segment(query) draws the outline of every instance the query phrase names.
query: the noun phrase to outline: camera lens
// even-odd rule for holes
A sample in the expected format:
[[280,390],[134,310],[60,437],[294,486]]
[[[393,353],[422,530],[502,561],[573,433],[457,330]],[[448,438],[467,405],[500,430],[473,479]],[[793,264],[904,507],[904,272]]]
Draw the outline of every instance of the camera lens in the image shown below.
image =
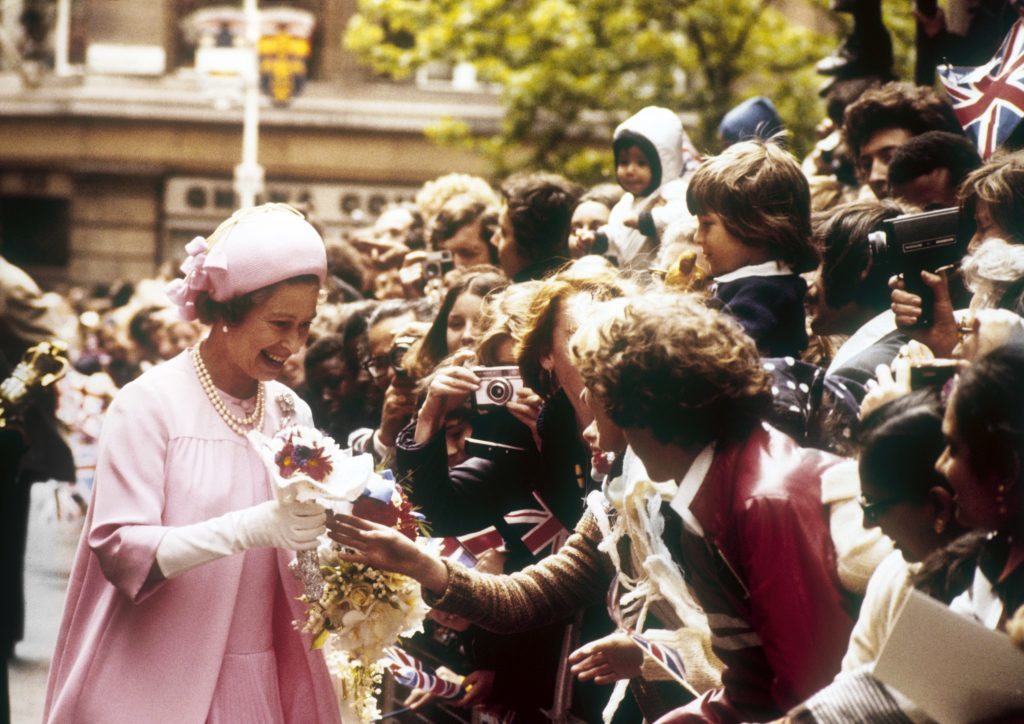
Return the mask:
[[486,390],[487,397],[492,402],[496,404],[504,405],[511,399],[513,390],[511,385],[506,379],[496,379],[488,383]]

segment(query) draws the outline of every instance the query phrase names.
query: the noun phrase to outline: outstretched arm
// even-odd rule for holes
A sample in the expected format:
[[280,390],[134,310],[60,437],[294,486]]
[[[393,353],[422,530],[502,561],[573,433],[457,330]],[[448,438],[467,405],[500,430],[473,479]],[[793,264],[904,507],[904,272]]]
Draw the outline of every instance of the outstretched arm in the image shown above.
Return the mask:
[[327,523],[331,538],[349,549],[342,558],[406,575],[421,583],[426,601],[436,608],[460,615],[489,630],[504,633],[527,630],[561,620],[583,607],[602,600],[612,573],[610,563],[597,549],[600,533],[592,517],[586,514],[560,551],[521,571],[506,575],[482,574],[425,552],[395,531],[361,519],[348,516],[335,516]]

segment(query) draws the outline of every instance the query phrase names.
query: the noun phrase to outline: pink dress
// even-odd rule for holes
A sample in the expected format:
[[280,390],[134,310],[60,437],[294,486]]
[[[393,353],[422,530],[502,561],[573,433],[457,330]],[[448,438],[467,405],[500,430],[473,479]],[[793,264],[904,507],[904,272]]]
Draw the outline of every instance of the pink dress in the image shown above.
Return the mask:
[[[44,721],[65,724],[162,724],[242,722],[253,723],[335,724],[339,719],[334,690],[320,651],[309,652],[309,636],[296,632],[291,622],[302,617],[301,586],[286,567],[294,553],[277,549],[258,549],[214,561],[156,585],[145,585],[160,541],[168,527],[194,523],[266,501],[272,496],[268,474],[250,445],[226,425],[203,392],[188,352],[151,370],[122,389],[109,409],[101,436],[92,501],[75,560],[58,641],[49,676]],[[268,383],[263,433],[274,434],[285,422],[278,400],[284,394],[295,400],[296,422],[310,424],[309,408],[282,384]],[[236,415],[245,412],[242,401],[222,396]]]

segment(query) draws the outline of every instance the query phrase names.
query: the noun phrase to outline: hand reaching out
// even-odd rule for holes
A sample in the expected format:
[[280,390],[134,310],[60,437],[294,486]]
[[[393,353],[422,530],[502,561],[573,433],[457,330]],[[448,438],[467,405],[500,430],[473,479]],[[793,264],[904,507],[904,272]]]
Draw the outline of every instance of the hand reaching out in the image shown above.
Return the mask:
[[592,680],[599,684],[608,684],[623,679],[628,679],[640,676],[643,662],[643,652],[629,637],[622,633],[614,633],[584,645],[572,653],[569,657],[572,672],[582,681]]
[[425,706],[436,699],[436,695],[424,689],[414,688],[402,703],[403,706],[415,711]]
[[344,560],[363,564],[408,576],[420,582],[423,587],[435,594],[442,594],[447,584],[447,569],[441,560],[423,551],[404,535],[395,530],[355,516],[338,514],[327,517],[327,529],[330,538],[344,547],[341,556]]

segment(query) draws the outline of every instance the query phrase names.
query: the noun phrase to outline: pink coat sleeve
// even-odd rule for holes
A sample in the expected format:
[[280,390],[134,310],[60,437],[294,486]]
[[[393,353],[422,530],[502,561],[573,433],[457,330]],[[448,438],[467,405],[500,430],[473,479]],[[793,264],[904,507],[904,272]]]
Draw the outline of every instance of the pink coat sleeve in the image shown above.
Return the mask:
[[169,436],[165,420],[144,387],[130,384],[122,390],[112,404],[104,421],[99,447],[92,506],[92,523],[87,534],[87,545],[96,555],[105,577],[134,603],[141,602],[161,585],[145,585],[155,561],[156,549],[167,529],[162,525],[165,491],[165,459]]

